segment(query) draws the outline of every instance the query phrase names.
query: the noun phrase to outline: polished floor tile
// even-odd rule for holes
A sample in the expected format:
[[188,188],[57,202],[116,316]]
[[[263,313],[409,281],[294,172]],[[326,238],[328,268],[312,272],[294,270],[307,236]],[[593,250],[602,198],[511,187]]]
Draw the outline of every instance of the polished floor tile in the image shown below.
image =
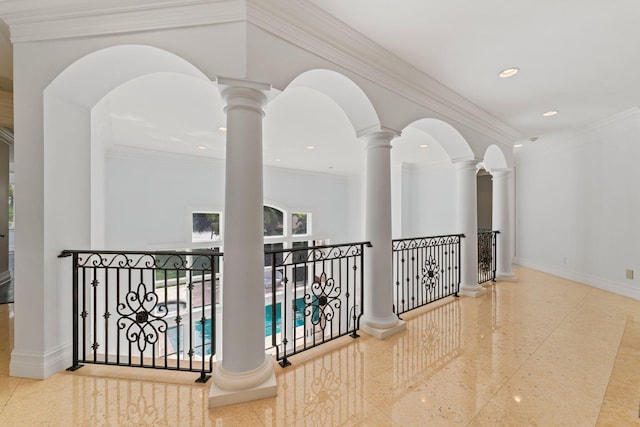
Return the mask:
[[382,342],[363,333],[357,340],[348,337],[291,358],[293,365],[283,369],[276,363],[277,397],[210,410],[207,406],[209,386],[194,383],[191,374],[87,365],[74,373],[62,372],[42,381],[9,377],[9,362],[13,339],[13,304],[0,305],[0,426],[375,426],[640,426],[640,302],[529,269],[517,269],[519,281],[488,284],[486,295],[479,298],[450,298],[406,314],[407,330]]

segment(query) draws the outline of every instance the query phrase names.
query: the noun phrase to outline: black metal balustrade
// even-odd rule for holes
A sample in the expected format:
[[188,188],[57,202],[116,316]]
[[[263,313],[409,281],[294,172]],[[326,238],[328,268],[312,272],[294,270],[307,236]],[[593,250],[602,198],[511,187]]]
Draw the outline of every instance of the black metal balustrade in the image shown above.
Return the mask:
[[496,259],[497,237],[499,231],[483,230],[478,230],[478,283],[481,284],[490,281],[495,281],[496,273]]
[[288,357],[349,334],[356,339],[363,303],[364,247],[371,246],[369,242],[355,243],[274,250],[265,252],[271,276],[271,304],[267,306],[267,318],[271,323],[267,325],[266,336],[271,335],[271,344],[282,367],[289,365]]
[[393,272],[394,294],[394,312],[399,318],[401,314],[449,296],[458,294],[460,283],[460,250],[462,234],[393,240]]
[[72,258],[73,309],[73,363],[69,370],[76,370],[85,363],[199,372],[198,382],[206,382],[212,373],[216,344],[216,276],[223,254],[215,251],[171,252],[153,252],[87,251],[65,250],[59,256]]

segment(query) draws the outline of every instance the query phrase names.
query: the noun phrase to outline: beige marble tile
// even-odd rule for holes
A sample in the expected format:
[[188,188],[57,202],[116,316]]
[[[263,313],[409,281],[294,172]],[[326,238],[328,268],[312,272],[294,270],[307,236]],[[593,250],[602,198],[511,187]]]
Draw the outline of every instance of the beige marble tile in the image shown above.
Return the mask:
[[636,425],[640,399],[640,321],[640,302],[529,269],[516,269],[519,283],[501,282],[488,286],[486,295],[479,298],[450,298],[405,315],[408,330],[382,341],[362,333],[358,340],[346,337],[291,358],[293,365],[284,369],[276,365],[278,397],[208,410],[208,385],[193,384],[193,374],[175,375],[160,371],[88,366],[74,373],[60,373],[42,382],[8,377],[13,328],[11,307],[0,305],[0,425],[14,426],[102,426],[299,426],[377,426],[468,425],[472,426],[583,425]]
[[[545,426],[545,424],[539,423],[536,416],[530,417],[526,412],[520,412],[518,407],[511,408],[499,406],[490,402],[466,425],[469,427],[494,427],[498,426],[503,427]],[[556,424],[548,424],[551,425],[558,425]]]
[[598,415],[601,401],[590,398],[588,394],[576,386],[567,385],[550,377],[541,377],[523,368],[517,372],[491,400],[491,403],[500,407],[502,412],[524,420],[535,420],[536,425],[571,426],[594,425]]
[[640,426],[640,402],[639,407],[633,408],[629,408],[607,400],[605,400],[602,404],[596,426],[601,427]]
[[196,419],[193,423],[182,423],[179,425],[197,425],[238,427],[259,427],[263,425],[259,416],[253,411],[249,405],[245,404],[238,404],[209,410],[205,409],[200,411],[206,415],[205,421],[200,424]]
[[298,363],[284,369],[277,377],[277,397],[246,403],[266,426],[276,426],[289,425],[301,419],[310,415],[310,411],[319,413],[334,408],[336,404],[340,404],[340,396],[348,390],[346,383],[343,378],[327,366],[311,361],[303,363]]
[[450,378],[441,370],[430,375],[416,375],[405,378],[387,372],[365,382],[364,395],[367,400],[395,422],[401,425],[442,425],[463,424],[472,419],[487,402],[479,396],[474,383],[467,383],[462,379]]
[[631,374],[630,371],[622,371],[621,370],[613,373],[606,391],[605,399],[625,407],[635,409],[640,409],[640,376]]

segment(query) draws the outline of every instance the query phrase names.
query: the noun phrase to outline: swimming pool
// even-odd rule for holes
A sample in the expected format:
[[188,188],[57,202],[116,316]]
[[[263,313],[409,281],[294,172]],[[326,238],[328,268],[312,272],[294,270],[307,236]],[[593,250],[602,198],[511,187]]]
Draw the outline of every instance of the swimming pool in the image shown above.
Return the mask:
[[[211,355],[212,322],[210,318],[205,320],[204,326],[199,322],[195,323],[193,340],[195,355],[202,356],[203,352],[203,334],[204,336],[204,355]],[[184,337],[183,328],[181,327],[181,331],[178,343],[178,326],[168,328],[167,332],[169,341],[174,349],[183,347]],[[304,310],[305,304],[303,298],[299,298],[295,300],[296,308],[296,314],[295,327],[304,325]],[[271,336],[273,323],[272,312],[272,305],[270,304],[265,306],[265,337]],[[281,333],[282,315],[282,303],[276,303],[276,333]]]

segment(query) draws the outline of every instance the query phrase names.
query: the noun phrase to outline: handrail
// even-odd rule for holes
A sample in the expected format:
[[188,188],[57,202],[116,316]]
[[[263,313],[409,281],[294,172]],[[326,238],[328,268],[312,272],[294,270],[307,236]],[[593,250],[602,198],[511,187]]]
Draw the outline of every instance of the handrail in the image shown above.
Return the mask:
[[267,307],[271,323],[266,327],[267,336],[271,335],[271,345],[275,352],[276,359],[284,367],[290,365],[288,357],[344,336],[358,337],[359,321],[363,311],[364,253],[364,247],[372,247],[370,242],[349,243],[280,249],[265,251],[265,262],[271,269],[271,284],[265,282],[265,286],[270,285],[270,303]]
[[403,313],[423,306],[449,296],[458,296],[460,284],[461,264],[461,241],[465,234],[452,234],[433,236],[398,239],[394,239],[392,243],[392,258],[394,297],[394,312],[399,317]]

